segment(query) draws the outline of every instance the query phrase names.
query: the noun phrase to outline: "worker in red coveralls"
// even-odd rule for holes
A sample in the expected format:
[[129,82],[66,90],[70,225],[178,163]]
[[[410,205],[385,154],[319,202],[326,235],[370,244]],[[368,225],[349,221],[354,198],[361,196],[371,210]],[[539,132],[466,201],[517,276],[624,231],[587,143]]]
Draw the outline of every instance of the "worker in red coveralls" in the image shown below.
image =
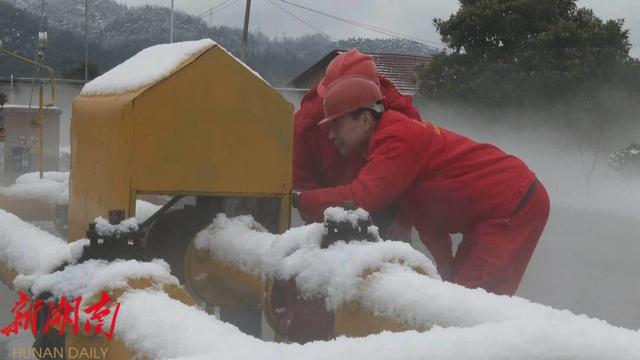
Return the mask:
[[[322,98],[326,92],[327,85],[342,76],[354,76],[370,80],[378,84],[384,97],[382,104],[386,109],[395,110],[417,121],[421,121],[420,115],[412,103],[411,97],[402,95],[389,80],[378,74],[374,60],[371,56],[361,53],[355,48],[339,55],[331,61],[327,68],[326,73],[317,86],[309,90],[302,99],[300,108],[295,115],[294,159],[293,178],[294,188],[300,190],[309,190],[346,184],[354,180],[365,162],[365,158],[360,153],[352,153],[342,157],[337,149],[329,139],[329,125],[317,126],[324,116],[322,105]],[[381,228],[381,232],[388,238],[398,234],[390,234],[384,231],[396,215],[396,208],[393,203],[389,206],[372,215],[376,224]],[[304,220],[314,221],[302,211],[301,215]]]
[[[329,83],[323,100],[324,118],[319,124],[329,125],[328,138],[342,156],[348,157],[357,154],[366,158],[366,162],[353,181],[344,185],[294,192],[295,204],[307,221],[322,221],[326,207],[339,206],[348,200],[372,213],[383,210],[394,202],[398,203],[399,213],[392,227],[392,232],[408,232],[413,225],[417,228],[421,239],[432,255],[443,279],[471,288],[480,287],[497,294],[514,295],[547,221],[550,207],[547,192],[531,170],[519,159],[506,153],[492,145],[478,143],[461,135],[428,123],[417,122],[400,112],[384,107],[384,97],[378,84],[360,76],[345,75]],[[454,233],[463,233],[463,239],[454,257],[450,236]]]

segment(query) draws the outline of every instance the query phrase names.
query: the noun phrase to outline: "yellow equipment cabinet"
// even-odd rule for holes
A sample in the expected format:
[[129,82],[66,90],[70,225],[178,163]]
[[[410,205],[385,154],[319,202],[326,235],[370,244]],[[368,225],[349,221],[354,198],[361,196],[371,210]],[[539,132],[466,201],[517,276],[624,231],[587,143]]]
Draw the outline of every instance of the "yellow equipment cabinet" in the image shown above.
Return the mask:
[[[195,201],[185,201],[174,209],[164,208],[145,225],[145,249],[148,257],[165,259],[171,266],[172,273],[185,283],[185,251],[197,232],[209,224],[217,213],[223,212],[230,216],[251,214],[271,232],[283,232],[289,228],[291,207],[293,131],[293,106],[259,76],[220,46],[209,39],[191,42],[158,45],[144,50],[85,86],[73,102],[71,126],[71,165],[68,218],[68,239],[72,241],[85,237],[90,224],[97,216],[108,217],[111,210],[123,210],[125,218],[134,217],[136,197],[146,194],[184,196]],[[259,332],[259,323],[252,322],[247,332]],[[258,308],[251,308],[253,318],[261,316]]]
[[81,95],[74,99],[71,126],[71,166],[69,220],[69,240],[82,239],[90,223],[98,216],[106,216],[110,209],[125,209],[127,218],[134,215],[136,195],[143,194],[225,196],[280,199],[277,232],[289,227],[293,128],[293,106],[263,80],[221,47],[213,43],[208,47],[189,57],[163,78],[140,88],[123,92]]

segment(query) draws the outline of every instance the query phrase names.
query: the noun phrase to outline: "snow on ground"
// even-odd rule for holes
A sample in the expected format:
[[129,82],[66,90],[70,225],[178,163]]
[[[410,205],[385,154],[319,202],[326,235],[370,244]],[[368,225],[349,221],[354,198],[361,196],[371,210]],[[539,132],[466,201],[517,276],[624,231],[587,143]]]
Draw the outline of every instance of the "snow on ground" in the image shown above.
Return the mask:
[[20,274],[29,275],[39,275],[48,273],[66,262],[73,262],[81,256],[81,247],[87,242],[83,241],[69,244],[65,241],[58,238],[32,225],[27,223],[10,213],[0,210],[0,263],[6,264]]
[[20,176],[15,180],[15,184],[24,184],[37,183],[43,180],[54,181],[54,182],[63,183],[69,180],[69,172],[58,172],[52,171],[50,172],[43,172],[43,179],[40,179],[40,175],[39,172],[33,172],[24,174]]
[[0,188],[0,194],[16,199],[33,200],[37,199],[57,205],[60,204],[67,204],[69,196],[68,189],[69,172],[45,172],[40,180],[38,172],[32,173],[25,174],[16,179],[15,184],[8,187]]
[[190,58],[215,46],[215,42],[209,38],[196,41],[189,41],[157,45],[144,49],[132,57],[100,76],[85,85],[81,91],[81,95],[89,96],[94,95],[108,95],[128,92],[139,89],[157,82],[167,77],[180,68]]

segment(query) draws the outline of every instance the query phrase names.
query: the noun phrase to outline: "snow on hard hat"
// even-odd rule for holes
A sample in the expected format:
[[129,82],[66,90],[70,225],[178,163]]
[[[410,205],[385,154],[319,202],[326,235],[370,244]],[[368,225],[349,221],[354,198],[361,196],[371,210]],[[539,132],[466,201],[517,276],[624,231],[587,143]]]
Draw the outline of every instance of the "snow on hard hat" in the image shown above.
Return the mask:
[[325,96],[328,89],[335,80],[348,76],[355,76],[372,81],[379,85],[378,73],[373,58],[369,55],[364,54],[356,49],[352,49],[339,55],[332,60],[327,67],[324,77],[320,81],[317,87],[317,93],[321,96]]
[[318,125],[322,124],[361,108],[370,107],[376,110],[376,104],[384,98],[379,87],[375,82],[358,77],[350,76],[334,81],[329,87],[323,101],[323,106],[325,118],[320,121]]

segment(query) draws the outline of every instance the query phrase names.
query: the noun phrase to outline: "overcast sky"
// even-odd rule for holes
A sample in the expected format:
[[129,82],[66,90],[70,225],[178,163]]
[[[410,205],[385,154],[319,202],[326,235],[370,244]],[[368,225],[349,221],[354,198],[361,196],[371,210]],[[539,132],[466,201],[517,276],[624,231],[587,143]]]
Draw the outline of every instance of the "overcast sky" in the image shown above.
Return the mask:
[[[440,44],[439,38],[431,22],[434,17],[447,17],[458,9],[458,0],[300,0],[289,1],[354,21],[418,38],[429,44]],[[280,0],[252,0],[250,30],[260,30],[270,36],[297,36],[318,31],[293,17],[271,3],[275,3],[334,38],[361,37],[386,37],[384,35],[360,28],[289,5]],[[592,8],[598,16],[605,19],[616,18],[625,18],[627,27],[631,30],[631,40],[634,45],[631,52],[633,56],[640,57],[640,0],[579,0],[578,5]],[[212,24],[242,27],[246,0],[227,0],[225,4],[218,9],[216,13],[202,18]],[[175,7],[191,14],[198,15],[225,1],[225,0],[174,0]],[[170,6],[172,0],[115,0],[131,6],[147,4]]]

